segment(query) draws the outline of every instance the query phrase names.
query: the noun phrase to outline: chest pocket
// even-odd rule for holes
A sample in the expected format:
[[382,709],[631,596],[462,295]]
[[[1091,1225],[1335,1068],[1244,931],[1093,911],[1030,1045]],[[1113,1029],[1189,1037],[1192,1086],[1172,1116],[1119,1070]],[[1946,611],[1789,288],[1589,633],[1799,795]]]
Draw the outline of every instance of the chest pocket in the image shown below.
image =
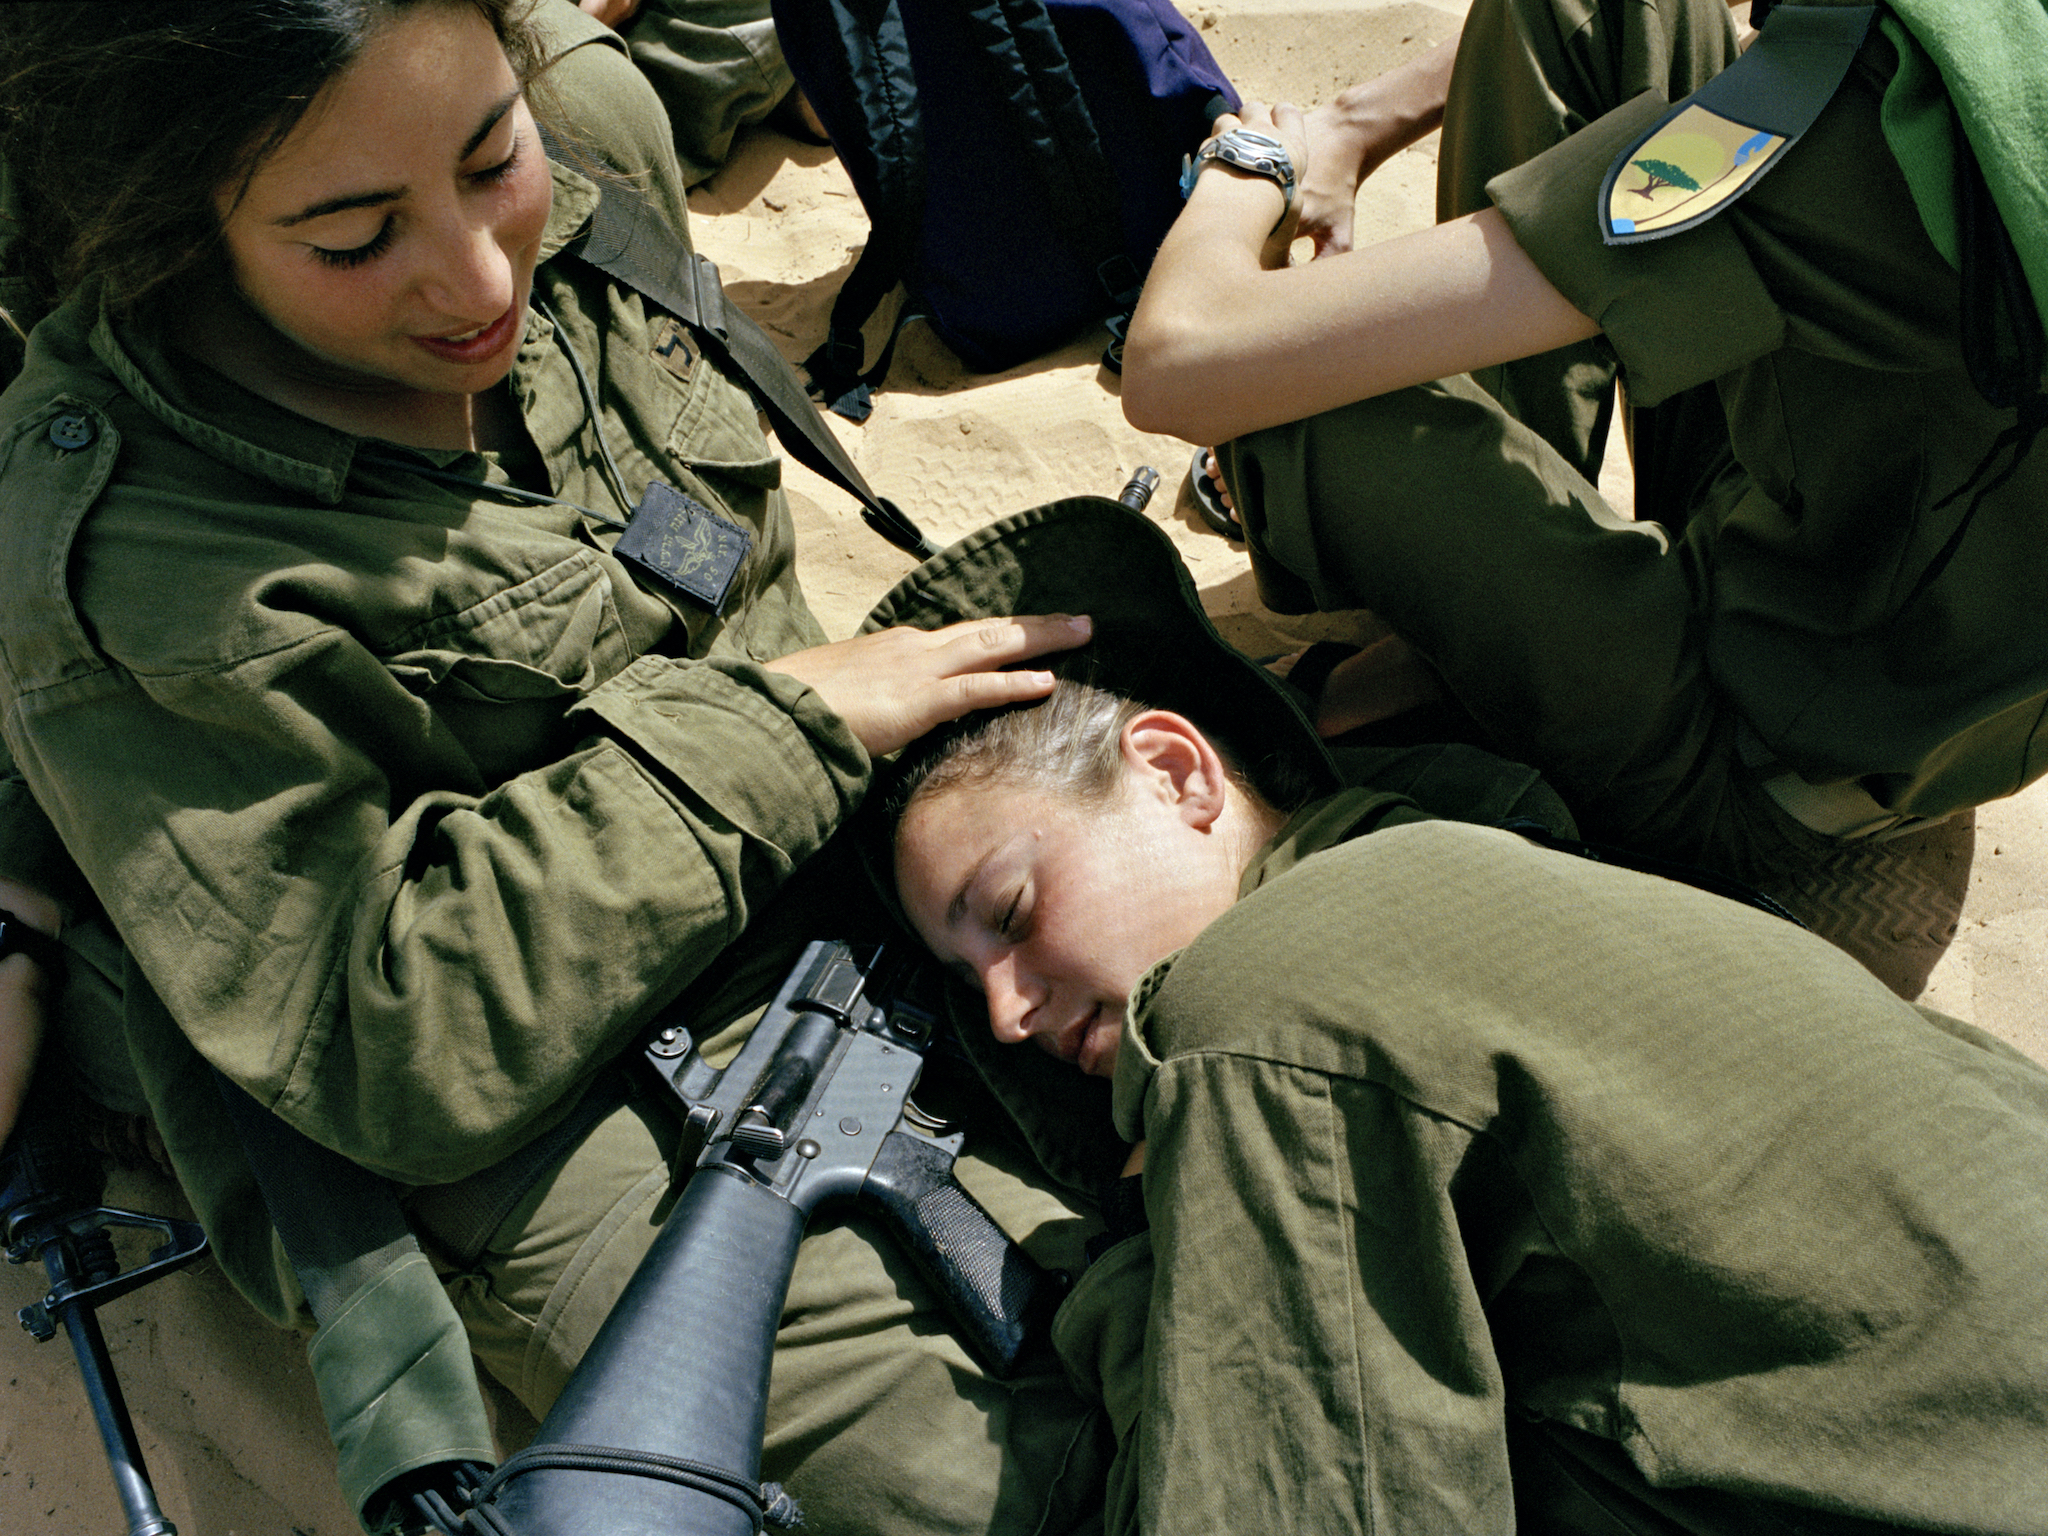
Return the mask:
[[560,756],[568,745],[563,719],[569,707],[630,664],[634,654],[616,607],[610,582],[598,558],[580,551],[554,566],[452,614],[421,625],[385,662],[392,675],[431,709],[437,726],[465,751],[483,789]]

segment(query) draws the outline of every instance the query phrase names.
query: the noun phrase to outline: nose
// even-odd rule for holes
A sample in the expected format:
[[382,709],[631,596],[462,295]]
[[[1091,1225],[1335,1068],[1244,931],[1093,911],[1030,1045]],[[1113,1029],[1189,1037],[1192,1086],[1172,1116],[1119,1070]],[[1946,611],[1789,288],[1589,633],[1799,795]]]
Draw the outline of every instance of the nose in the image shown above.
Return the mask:
[[418,288],[422,300],[435,314],[456,321],[486,324],[501,316],[513,302],[515,282],[511,254],[501,246],[491,225],[456,215],[444,227],[420,273]]
[[1017,1044],[1029,1039],[1034,1032],[1032,1018],[1037,1002],[1022,989],[1013,958],[1007,958],[982,968],[981,979],[987,1002],[992,1033],[1000,1044]]

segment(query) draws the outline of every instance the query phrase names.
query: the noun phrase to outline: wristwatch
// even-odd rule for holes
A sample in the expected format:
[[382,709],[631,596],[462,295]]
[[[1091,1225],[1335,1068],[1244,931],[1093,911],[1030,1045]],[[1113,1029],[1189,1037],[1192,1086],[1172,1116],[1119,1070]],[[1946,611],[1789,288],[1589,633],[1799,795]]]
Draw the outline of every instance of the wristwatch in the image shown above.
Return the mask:
[[1296,172],[1286,148],[1276,137],[1239,126],[1205,142],[1192,156],[1184,156],[1180,187],[1184,199],[1191,195],[1196,179],[1204,167],[1214,159],[1251,173],[1269,178],[1279,185],[1285,198],[1281,222],[1293,207],[1297,191]]
[[62,947],[55,938],[29,924],[11,912],[0,909],[0,961],[15,953],[27,954],[48,976],[58,975],[61,966]]

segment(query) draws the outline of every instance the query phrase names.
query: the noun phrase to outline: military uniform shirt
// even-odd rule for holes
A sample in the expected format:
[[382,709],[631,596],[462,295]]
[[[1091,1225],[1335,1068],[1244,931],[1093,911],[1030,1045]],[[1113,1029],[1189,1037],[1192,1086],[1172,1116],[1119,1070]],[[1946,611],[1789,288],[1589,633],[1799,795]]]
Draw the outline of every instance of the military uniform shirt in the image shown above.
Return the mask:
[[1604,246],[1596,215],[1606,169],[1666,106],[1646,93],[1487,184],[1518,242],[1561,293],[1598,323],[1622,361],[1629,402],[1647,407],[1693,385],[1716,383],[1739,470],[1722,478],[1686,527],[1682,551],[1712,679],[1760,738],[1759,760],[1781,762],[1816,782],[1855,776],[1890,811],[1929,817],[2011,793],[2048,770],[2042,706],[2048,682],[2047,456],[2037,451],[1979,507],[1943,570],[1933,570],[1976,492],[1952,500],[2014,415],[1987,405],[1965,374],[1959,339],[1959,279],[1928,238],[1879,124],[1880,99],[1897,63],[1891,44],[1874,27],[1840,90],[1806,135],[1738,201],[1697,228],[1647,244]]

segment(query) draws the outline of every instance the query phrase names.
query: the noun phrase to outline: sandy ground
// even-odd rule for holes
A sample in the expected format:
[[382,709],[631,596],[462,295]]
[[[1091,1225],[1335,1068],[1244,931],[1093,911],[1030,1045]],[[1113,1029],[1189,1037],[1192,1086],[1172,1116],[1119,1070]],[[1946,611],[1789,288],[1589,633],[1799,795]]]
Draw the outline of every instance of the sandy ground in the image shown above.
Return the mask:
[[[1009,512],[1078,492],[1114,495],[1140,463],[1157,466],[1163,481],[1151,512],[1182,548],[1210,610],[1233,641],[1254,654],[1279,650],[1314,633],[1359,631],[1357,620],[1282,623],[1258,608],[1243,554],[1205,530],[1176,493],[1191,451],[1184,443],[1133,431],[1119,413],[1115,380],[1099,368],[1100,335],[1004,375],[971,377],[919,327],[911,327],[872,419],[861,428],[830,418],[867,477],[944,542]],[[341,1536],[357,1528],[334,1488],[331,1457],[299,1341],[259,1323],[207,1264],[111,1305],[102,1320],[165,1511],[186,1536]],[[698,244],[720,264],[729,287],[797,359],[822,340],[828,307],[864,237],[860,207],[831,153],[764,133],[694,199]],[[2048,784],[1980,812],[1975,870],[1960,933],[1925,999],[2048,1060]],[[1220,61],[1246,95],[1312,104],[1456,32],[1461,0],[1232,0],[1189,9]],[[0,1347],[0,1530],[15,1536],[113,1536],[124,1527],[67,1347],[15,1335]],[[908,563],[858,522],[845,496],[793,465],[789,478],[807,590],[830,632],[849,633]],[[1361,240],[1428,222],[1436,153],[1433,139],[1391,161],[1360,194]],[[108,1202],[146,1210],[176,1210],[177,1192],[143,1175],[121,1175]],[[0,1271],[0,1300],[15,1309],[41,1293],[40,1266]],[[1626,464],[1614,463],[1602,483],[1626,506]]]

